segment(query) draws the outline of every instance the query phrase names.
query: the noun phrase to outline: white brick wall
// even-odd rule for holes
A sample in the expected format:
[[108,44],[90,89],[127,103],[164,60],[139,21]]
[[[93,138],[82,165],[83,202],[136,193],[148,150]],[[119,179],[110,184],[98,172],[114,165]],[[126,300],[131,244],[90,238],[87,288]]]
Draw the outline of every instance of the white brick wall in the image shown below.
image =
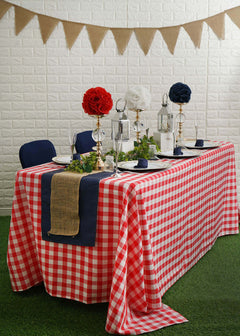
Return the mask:
[[[232,141],[235,145],[238,180],[240,176],[240,95],[240,31],[226,15],[226,39],[220,42],[204,22],[201,49],[195,49],[186,32],[181,28],[174,55],[170,54],[160,33],[157,31],[149,53],[145,57],[133,34],[124,55],[118,55],[112,33],[108,32],[97,53],[93,54],[85,27],[81,32],[71,51],[67,50],[62,24],[57,26],[46,45],[42,44],[37,18],[33,19],[17,37],[14,32],[14,12],[12,7],[0,22],[0,172],[0,214],[10,213],[15,174],[20,167],[18,152],[21,144],[34,139],[48,138],[55,143],[58,154],[68,153],[67,129],[72,126],[80,131],[95,127],[94,120],[84,114],[81,106],[83,93],[90,87],[103,86],[112,94],[114,102],[125,94],[128,87],[137,84],[144,85],[150,89],[152,97],[151,108],[142,114],[146,128],[150,126],[151,134],[156,128],[157,113],[160,108],[162,94],[168,91],[171,85],[178,81],[186,82],[192,89],[192,100],[184,108],[187,119],[185,125],[185,136],[192,136],[195,118],[199,123],[201,136],[212,139]],[[36,12],[68,20],[98,25],[116,27],[151,27],[170,26],[201,19],[239,5],[238,0],[121,0],[50,0],[14,0],[10,2]],[[101,122],[109,136],[110,130],[110,120],[113,112]],[[172,110],[177,114],[177,107],[173,105]],[[134,115],[129,112],[130,119],[134,120]],[[240,192],[240,181],[237,188]]]

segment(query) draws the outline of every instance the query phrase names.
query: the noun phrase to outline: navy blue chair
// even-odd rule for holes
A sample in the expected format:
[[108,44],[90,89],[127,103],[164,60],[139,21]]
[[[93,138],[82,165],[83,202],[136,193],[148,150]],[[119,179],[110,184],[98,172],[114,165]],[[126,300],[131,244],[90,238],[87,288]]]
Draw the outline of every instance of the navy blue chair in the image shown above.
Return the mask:
[[52,158],[56,156],[56,151],[54,146],[51,141],[47,140],[36,140],[31,142],[23,144],[20,148],[19,153],[19,157],[22,167],[22,168],[26,168],[45,163],[53,161],[52,160]]
[[92,147],[95,146],[96,146],[96,142],[93,140],[92,135],[92,130],[87,130],[89,131],[84,131],[77,134],[76,142],[75,144],[75,148],[77,153],[81,154],[94,151],[93,150]]

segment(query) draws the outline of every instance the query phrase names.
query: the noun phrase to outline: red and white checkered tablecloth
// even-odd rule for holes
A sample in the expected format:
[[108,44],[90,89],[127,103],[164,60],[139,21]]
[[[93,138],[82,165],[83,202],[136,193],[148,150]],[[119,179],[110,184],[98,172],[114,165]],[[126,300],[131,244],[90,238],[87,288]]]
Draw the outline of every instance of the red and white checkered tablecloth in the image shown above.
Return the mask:
[[109,333],[138,334],[155,330],[169,325],[186,321],[181,315],[162,303],[162,295],[209,250],[219,236],[238,233],[238,209],[236,187],[235,152],[232,143],[224,143],[218,148],[202,152],[200,157],[184,160],[171,160],[173,166],[165,171],[141,174],[123,173],[120,179],[108,178],[100,181],[96,243],[95,247],[83,247],[49,242],[41,240],[41,174],[59,168],[56,164],[50,163],[18,171],[16,180],[8,247],[8,265],[13,291],[22,291],[42,281],[49,295],[77,300],[86,303],[109,302],[106,329]]

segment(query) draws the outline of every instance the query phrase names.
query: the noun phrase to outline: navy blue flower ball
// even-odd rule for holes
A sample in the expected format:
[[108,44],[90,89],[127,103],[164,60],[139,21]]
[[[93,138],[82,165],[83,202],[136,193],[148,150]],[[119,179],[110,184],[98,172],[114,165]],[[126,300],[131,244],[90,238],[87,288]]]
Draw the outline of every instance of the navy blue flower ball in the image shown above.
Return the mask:
[[188,85],[179,82],[177,83],[176,83],[170,88],[169,95],[170,100],[175,103],[188,103],[190,99],[191,95],[191,90]]

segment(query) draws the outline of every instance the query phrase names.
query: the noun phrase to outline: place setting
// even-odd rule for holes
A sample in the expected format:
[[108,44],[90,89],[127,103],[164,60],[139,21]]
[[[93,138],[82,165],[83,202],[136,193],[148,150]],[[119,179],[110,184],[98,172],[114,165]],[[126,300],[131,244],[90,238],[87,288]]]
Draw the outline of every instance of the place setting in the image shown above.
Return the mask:
[[[146,135],[140,138],[140,131],[141,130],[137,131],[138,136],[133,150],[126,153],[125,158],[127,161],[119,161],[119,155],[123,148],[123,137],[125,140],[129,140],[129,136],[128,136],[125,128],[129,126],[123,123],[121,114],[119,119],[115,118],[112,129],[112,134],[113,146],[115,150],[115,155],[114,174],[111,176],[117,178],[121,177],[121,172],[142,173],[146,173],[159,171],[167,169],[171,167],[170,163],[159,161],[156,155],[157,151],[156,146],[157,146],[154,141],[150,142],[150,139],[148,135],[149,129],[146,130]],[[117,113],[119,110],[116,105]],[[136,125],[133,126],[136,127]]]
[[168,169],[171,167],[171,164],[167,162],[157,161],[152,161],[144,159],[139,159],[137,160],[130,161],[124,162],[120,162],[118,165],[118,169],[122,171],[139,172],[145,172],[158,171]]
[[176,140],[175,133],[173,130],[173,148],[172,150],[160,152],[155,155],[159,158],[178,159],[187,159],[199,157],[200,155],[199,151],[188,150],[184,143],[182,141],[180,146],[178,141],[177,143]]
[[[160,171],[168,169],[172,166],[170,163],[159,160],[156,155],[156,145],[149,145],[147,149],[143,149],[144,145],[144,141],[147,141],[147,135],[141,141],[138,147],[124,155],[121,151],[122,145],[121,140],[117,137],[113,137],[115,151],[112,156],[107,155],[106,157],[112,159],[112,165],[111,169],[113,169],[113,173],[112,177],[117,178],[121,177],[121,173],[146,173]],[[137,150],[141,150],[145,153],[141,155],[147,158],[142,157],[137,159],[132,160],[128,158],[139,156]],[[119,155],[125,156],[126,161],[119,161]],[[155,150],[152,150],[154,146]]]
[[185,143],[185,147],[189,149],[196,149],[200,150],[209,149],[214,149],[219,147],[220,146],[219,142],[210,140],[200,139],[198,136],[198,126],[196,122],[195,124],[195,140],[186,140]]

